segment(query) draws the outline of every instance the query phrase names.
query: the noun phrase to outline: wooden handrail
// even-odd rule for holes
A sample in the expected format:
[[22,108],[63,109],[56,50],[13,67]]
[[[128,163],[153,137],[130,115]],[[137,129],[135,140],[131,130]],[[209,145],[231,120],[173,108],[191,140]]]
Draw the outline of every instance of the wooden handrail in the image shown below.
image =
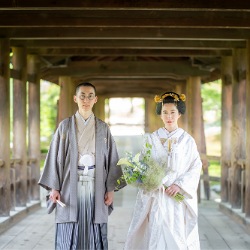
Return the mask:
[[4,160],[0,159],[0,167],[4,166],[4,162],[5,164]]
[[41,158],[41,160],[45,160],[45,159],[47,155],[47,153],[42,153],[41,156],[40,160]]
[[207,177],[209,181],[220,181],[221,179],[221,177],[215,176],[204,176],[202,174],[200,178],[202,179],[206,179]]
[[[16,164],[21,164],[22,163],[22,159],[10,159],[10,165],[12,166]],[[27,160],[27,164],[36,163],[37,161],[37,159],[35,158],[28,158]],[[1,159],[0,161],[0,167],[1,165]]]
[[37,159],[35,158],[29,158],[27,161],[28,164],[35,163],[37,162]]
[[246,159],[239,159],[237,160],[237,164],[239,164],[243,170],[244,168],[245,170],[246,163]]
[[11,159],[10,162],[11,167],[12,166],[16,164],[21,164],[22,163],[22,159]]
[[204,154],[200,154],[201,159],[203,160],[207,159],[205,160],[212,161],[220,161],[221,160],[221,156],[213,156]]
[[220,163],[221,159],[221,156],[215,156],[207,155],[207,159],[210,161],[219,161]]

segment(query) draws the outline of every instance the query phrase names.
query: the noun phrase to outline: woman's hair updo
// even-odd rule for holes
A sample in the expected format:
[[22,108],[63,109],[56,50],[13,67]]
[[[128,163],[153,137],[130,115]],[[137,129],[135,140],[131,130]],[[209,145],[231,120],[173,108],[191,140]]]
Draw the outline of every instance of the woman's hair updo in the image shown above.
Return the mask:
[[186,100],[186,96],[183,94],[180,95],[174,92],[166,92],[160,96],[156,95],[154,99],[156,103],[156,113],[157,115],[161,115],[162,107],[165,103],[173,103],[176,105],[177,109],[178,110],[180,114],[184,114],[186,109],[185,100]]

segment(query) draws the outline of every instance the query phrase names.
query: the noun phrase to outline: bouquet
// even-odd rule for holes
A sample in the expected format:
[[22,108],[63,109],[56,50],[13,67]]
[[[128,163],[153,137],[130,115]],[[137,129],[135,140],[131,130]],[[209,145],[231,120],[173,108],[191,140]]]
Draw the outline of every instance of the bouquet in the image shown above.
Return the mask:
[[[118,161],[117,165],[122,165],[123,174],[121,178],[126,181],[127,184],[135,186],[147,192],[156,191],[159,187],[164,186],[165,190],[168,187],[162,184],[162,180],[166,175],[166,168],[155,161],[151,157],[151,153],[152,145],[148,143],[145,144],[146,150],[145,155],[142,156],[139,152],[134,157],[131,153],[127,153],[127,157],[122,158]],[[173,197],[176,201],[181,202],[184,198],[183,194],[178,193]],[[118,184],[120,184],[120,180],[118,180]]]

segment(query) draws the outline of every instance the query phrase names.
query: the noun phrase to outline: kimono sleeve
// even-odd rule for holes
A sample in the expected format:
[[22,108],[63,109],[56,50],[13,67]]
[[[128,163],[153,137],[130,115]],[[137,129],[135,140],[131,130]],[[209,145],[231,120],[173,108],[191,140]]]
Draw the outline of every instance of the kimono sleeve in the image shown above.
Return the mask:
[[188,153],[184,153],[189,158],[185,160],[187,165],[187,171],[186,171],[181,175],[178,178],[174,183],[175,184],[179,186],[185,193],[188,198],[192,199],[195,194],[196,194],[201,172],[202,165],[197,147],[195,142],[193,138],[192,138],[187,146],[189,147]]
[[109,127],[108,130],[108,175],[107,179],[106,186],[108,192],[113,191],[117,191],[125,186],[126,186],[126,182],[121,180],[120,184],[117,183],[118,179],[120,179],[122,175],[122,171],[121,167],[117,165],[119,159],[117,149],[116,144],[113,137],[110,132]]
[[54,135],[50,145],[49,151],[48,151],[44,165],[43,171],[39,180],[38,184],[47,190],[55,189],[56,190],[60,190],[60,181],[62,178],[62,173],[63,159],[60,155],[60,150],[65,142],[65,135],[62,131],[62,127],[60,126],[59,126]]

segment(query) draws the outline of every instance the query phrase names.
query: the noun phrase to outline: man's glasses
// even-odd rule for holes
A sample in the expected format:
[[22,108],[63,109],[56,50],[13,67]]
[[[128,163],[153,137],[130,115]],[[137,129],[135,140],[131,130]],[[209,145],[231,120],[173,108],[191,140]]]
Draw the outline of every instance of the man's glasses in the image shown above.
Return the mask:
[[96,97],[95,96],[94,94],[90,94],[89,96],[81,95],[78,97],[82,100],[85,100],[87,97],[88,100],[92,100]]

